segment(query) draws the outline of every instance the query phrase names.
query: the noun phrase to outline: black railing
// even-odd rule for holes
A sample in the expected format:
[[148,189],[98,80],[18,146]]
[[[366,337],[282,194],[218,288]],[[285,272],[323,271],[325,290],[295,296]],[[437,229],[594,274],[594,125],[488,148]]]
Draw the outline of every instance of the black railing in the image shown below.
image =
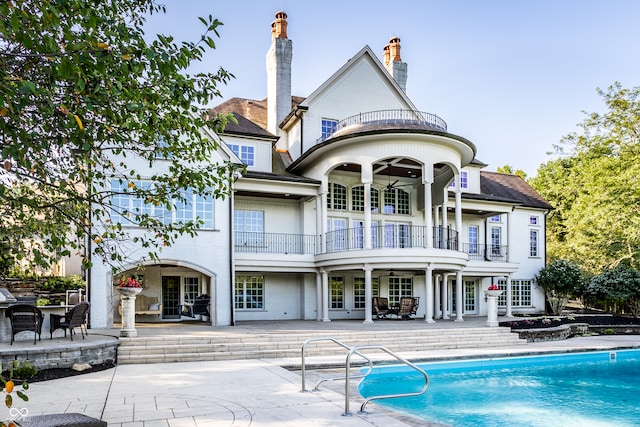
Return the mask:
[[[322,253],[322,248],[316,236],[295,234],[246,232],[235,232],[235,251],[247,253],[314,254]],[[385,224],[372,227],[371,239],[372,249],[401,248],[427,248],[427,243],[426,227],[401,224]],[[360,227],[333,231],[326,233],[324,241],[327,253],[360,250],[365,249],[364,229]],[[440,227],[433,227],[433,248],[453,250],[458,250],[458,231]]]
[[328,132],[322,135],[317,142],[321,142],[331,137],[335,133],[349,127],[373,125],[401,125],[422,126],[440,131],[447,132],[447,126],[446,122],[435,114],[411,110],[377,110],[379,111],[364,112],[347,118],[340,121]]
[[465,243],[461,250],[469,255],[469,260],[478,261],[499,261],[506,262],[508,258],[507,246],[497,245],[489,245],[473,243]]
[[309,235],[276,233],[241,232],[235,232],[235,252],[266,253],[295,254],[317,254],[316,235]]

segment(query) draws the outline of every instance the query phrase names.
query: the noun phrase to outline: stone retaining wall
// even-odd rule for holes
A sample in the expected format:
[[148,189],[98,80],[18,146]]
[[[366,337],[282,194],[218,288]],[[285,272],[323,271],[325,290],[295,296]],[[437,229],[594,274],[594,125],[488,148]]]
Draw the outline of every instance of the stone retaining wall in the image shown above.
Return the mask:
[[570,324],[566,324],[555,327],[530,329],[511,330],[517,332],[520,339],[525,339],[529,342],[538,342],[562,340],[575,336],[584,335],[590,333],[594,333],[602,335],[608,335],[607,329],[617,335],[624,334],[640,335],[640,326],[630,325],[605,325],[607,326],[590,325],[586,323],[574,323]]
[[81,342],[77,344],[59,345],[33,345],[33,348],[25,348],[24,346],[19,349],[3,348],[0,351],[0,361],[5,368],[13,360],[26,360],[32,365],[39,369],[62,368],[69,368],[76,363],[87,363],[91,365],[96,365],[111,362],[115,362],[117,358],[117,348],[120,343],[117,338],[113,338],[98,341],[94,343]]

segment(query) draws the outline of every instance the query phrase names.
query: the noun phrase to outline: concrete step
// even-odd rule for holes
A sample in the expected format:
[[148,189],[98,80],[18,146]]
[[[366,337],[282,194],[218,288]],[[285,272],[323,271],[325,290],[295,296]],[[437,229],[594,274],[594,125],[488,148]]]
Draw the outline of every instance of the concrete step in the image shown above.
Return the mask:
[[[486,328],[475,328],[393,331],[336,331],[320,332],[257,334],[223,334],[213,333],[209,335],[162,335],[128,338],[121,338],[121,343],[118,349],[118,364],[230,360],[272,358],[297,358],[301,356],[302,343],[310,339],[331,337],[350,347],[366,345],[382,345],[394,352],[418,352],[439,349],[451,349],[514,346],[526,344],[526,340],[521,339],[507,328]],[[346,355],[346,350],[329,341],[318,341],[308,344],[307,354],[314,357]]]

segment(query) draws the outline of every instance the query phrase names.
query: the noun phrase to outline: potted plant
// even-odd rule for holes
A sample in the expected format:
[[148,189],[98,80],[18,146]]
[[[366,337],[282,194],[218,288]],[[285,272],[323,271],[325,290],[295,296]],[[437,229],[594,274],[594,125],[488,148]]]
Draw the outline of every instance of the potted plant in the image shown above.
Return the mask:
[[491,284],[485,292],[485,294],[486,296],[497,297],[501,295],[503,291],[499,289],[499,287],[495,284]]
[[134,296],[138,294],[142,291],[143,287],[140,281],[132,277],[127,277],[123,276],[116,281],[116,286],[121,295],[128,296]]

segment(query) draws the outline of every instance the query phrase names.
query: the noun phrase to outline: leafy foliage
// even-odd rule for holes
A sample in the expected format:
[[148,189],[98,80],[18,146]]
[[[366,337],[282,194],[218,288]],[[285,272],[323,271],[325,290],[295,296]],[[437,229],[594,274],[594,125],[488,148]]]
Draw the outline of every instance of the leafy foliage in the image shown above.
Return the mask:
[[553,312],[556,315],[560,314],[570,295],[581,286],[584,281],[582,272],[576,264],[565,260],[554,260],[541,269],[535,278],[538,285],[544,289]]
[[499,173],[508,174],[513,174],[519,176],[524,180],[526,180],[527,176],[527,175],[523,170],[519,169],[515,169],[510,165],[505,165],[497,168],[497,172]]
[[621,306],[625,305],[636,319],[640,314],[640,271],[629,267],[625,265],[620,265],[615,268],[604,272],[592,278],[589,283],[587,290],[594,298],[611,301]]
[[64,292],[70,290],[84,289],[86,285],[84,281],[79,276],[75,275],[71,275],[66,277],[53,277],[46,279],[42,287],[43,290],[48,290],[52,292]]
[[[37,371],[27,360],[23,361],[15,360],[9,364],[7,372],[3,372],[2,366],[0,366],[0,371],[4,375],[0,375],[0,381],[2,385],[1,389],[4,394],[4,403],[7,408],[12,408],[14,399],[13,400],[14,394],[21,400],[26,402],[29,400],[27,394],[25,393],[29,388],[27,381],[23,381],[21,385],[21,389],[17,388],[13,378],[27,378],[25,377],[18,376],[18,372],[24,375],[27,375],[32,372],[34,376]],[[17,424],[9,420],[8,422],[0,421],[0,427],[6,427],[14,426]]]
[[556,148],[556,152],[560,157],[541,166],[536,177],[530,181],[533,187],[555,207],[548,217],[548,252],[551,258],[561,258],[571,260],[595,274],[605,269],[613,268],[620,264],[626,264],[640,269],[640,187],[634,184],[640,174],[640,87],[625,89],[617,82],[606,91],[598,90],[608,109],[604,114],[590,113],[581,125],[582,132],[566,136]]
[[[202,60],[204,53],[214,48],[220,22],[212,17],[201,18],[202,36],[195,42],[176,43],[170,35],[157,35],[151,42],[143,30],[146,15],[166,12],[155,0],[108,0],[97,2],[78,0],[13,0],[0,3],[0,241],[11,241],[10,254],[16,260],[28,257],[34,264],[46,267],[57,258],[75,253],[84,254],[85,267],[91,263],[87,251],[112,264],[122,262],[126,254],[122,247],[127,241],[148,249],[146,257],[154,259],[158,248],[169,245],[180,235],[196,233],[202,221],[184,221],[170,224],[143,211],[126,211],[109,203],[117,193],[111,190],[110,183],[115,178],[132,194],[144,203],[172,210],[176,203],[184,203],[187,189],[199,196],[223,197],[229,193],[235,164],[211,162],[213,152],[218,149],[217,139],[202,129],[222,130],[229,117],[203,115],[199,109],[221,94],[217,87],[234,77],[221,68],[214,73],[189,74],[190,63]],[[149,231],[142,235],[131,236],[121,224],[109,221],[114,213]],[[133,185],[138,180],[146,180],[154,185]]]

